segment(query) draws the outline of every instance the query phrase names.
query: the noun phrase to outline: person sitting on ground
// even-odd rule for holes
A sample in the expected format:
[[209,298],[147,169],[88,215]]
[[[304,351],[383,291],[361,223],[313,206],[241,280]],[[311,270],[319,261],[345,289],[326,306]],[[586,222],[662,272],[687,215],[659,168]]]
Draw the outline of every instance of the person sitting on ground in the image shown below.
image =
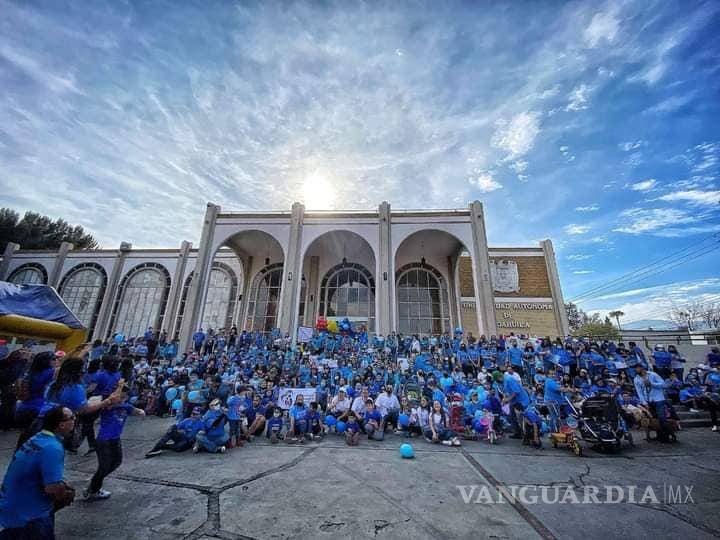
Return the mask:
[[425,434],[427,442],[440,443],[450,446],[460,446],[461,444],[459,439],[454,432],[448,429],[448,419],[440,401],[435,400],[429,416],[429,429]]
[[202,419],[202,409],[199,407],[194,407],[189,418],[182,420],[178,423],[172,425],[171,427],[155,445],[145,456],[147,458],[153,457],[161,454],[163,450],[169,449],[175,452],[181,452],[192,448],[198,433],[204,426]]
[[420,436],[430,430],[429,422],[430,406],[428,399],[424,396],[422,396],[417,407],[412,408],[410,416],[410,424],[408,429],[410,437],[415,436]]
[[718,431],[718,411],[720,408],[720,403],[718,402],[717,395],[706,391],[696,378],[692,385],[681,390],[679,396],[680,402],[690,408],[690,412],[695,413],[699,413],[703,410],[707,410],[711,416],[712,431]]
[[267,432],[266,436],[270,441],[271,443],[275,444],[283,438],[282,432],[283,424],[282,411],[278,406],[273,408],[272,416],[267,420],[266,425]]
[[316,402],[310,402],[310,408],[307,415],[308,433],[311,440],[324,435],[324,427],[322,417],[319,408],[319,404]]
[[382,416],[380,413],[375,407],[373,400],[369,398],[366,402],[366,409],[364,419],[365,430],[369,439],[380,441],[384,439],[383,421]]
[[290,426],[288,432],[289,437],[288,442],[304,442],[304,438],[307,431],[307,416],[308,410],[304,403],[304,397],[301,393],[296,396],[295,404],[290,408],[289,413]]
[[73,502],[75,495],[75,490],[64,482],[64,451],[61,438],[73,431],[76,416],[68,407],[56,406],[46,411],[42,420],[41,431],[33,436],[16,451],[6,471],[0,491],[0,525],[3,529],[0,533],[0,539],[5,540],[54,538],[54,516],[57,511]]
[[262,405],[261,399],[259,395],[255,394],[252,399],[252,405],[245,409],[245,415],[247,419],[248,425],[245,435],[245,439],[248,441],[252,441],[253,437],[262,435],[265,429],[265,425],[267,412],[267,407]]
[[350,446],[356,446],[359,444],[360,434],[360,426],[355,412],[350,411],[348,415],[348,420],[346,425],[345,438],[346,444]]
[[385,392],[381,393],[375,400],[375,407],[377,408],[383,419],[382,424],[382,431],[386,430],[388,425],[394,425],[397,434],[403,433],[402,432],[397,424],[400,408],[400,404],[396,395],[393,394],[393,387],[391,384],[387,384],[385,388]]
[[214,399],[210,404],[209,409],[203,417],[203,429],[199,431],[196,437],[196,441],[193,447],[193,452],[197,454],[200,450],[204,450],[210,453],[225,453],[228,437],[225,431],[225,425],[227,422],[227,416],[222,409],[219,399]]
[[332,398],[329,408],[329,413],[339,421],[343,421],[347,420],[349,411],[351,406],[351,403],[347,396],[345,387],[340,387],[336,396]]

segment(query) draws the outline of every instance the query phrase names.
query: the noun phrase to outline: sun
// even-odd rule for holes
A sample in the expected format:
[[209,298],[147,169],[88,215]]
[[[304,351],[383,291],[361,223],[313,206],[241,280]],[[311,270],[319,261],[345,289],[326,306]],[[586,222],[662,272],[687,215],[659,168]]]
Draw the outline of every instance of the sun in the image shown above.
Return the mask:
[[335,200],[335,189],[329,180],[321,173],[315,172],[307,177],[304,182],[303,187],[304,202],[306,207],[311,210],[327,210],[332,208]]

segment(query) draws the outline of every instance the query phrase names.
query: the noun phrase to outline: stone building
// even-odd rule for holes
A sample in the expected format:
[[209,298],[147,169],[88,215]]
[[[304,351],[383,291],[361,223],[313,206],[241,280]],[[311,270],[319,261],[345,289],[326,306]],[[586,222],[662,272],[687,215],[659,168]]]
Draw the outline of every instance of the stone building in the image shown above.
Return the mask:
[[442,333],[458,327],[474,334],[521,334],[558,336],[569,333],[551,240],[541,241],[539,246],[522,248],[487,247],[483,206],[477,200],[464,209],[412,211],[392,209],[386,201],[373,211],[307,211],[301,203],[294,203],[290,212],[228,212],[208,203],[198,248],[183,240],[179,249],[135,249],[124,241],[118,248],[76,252],[67,242],[56,252],[23,250],[16,244],[9,244],[0,263],[0,278],[16,283],[44,283],[55,287],[68,305],[87,326],[95,339],[118,332],[129,337],[143,334],[149,325],[178,337],[184,347],[197,327],[226,328],[234,324],[240,329],[267,331],[275,327],[294,336],[299,326],[313,326],[318,318],[348,318],[356,324],[366,325],[371,333]]

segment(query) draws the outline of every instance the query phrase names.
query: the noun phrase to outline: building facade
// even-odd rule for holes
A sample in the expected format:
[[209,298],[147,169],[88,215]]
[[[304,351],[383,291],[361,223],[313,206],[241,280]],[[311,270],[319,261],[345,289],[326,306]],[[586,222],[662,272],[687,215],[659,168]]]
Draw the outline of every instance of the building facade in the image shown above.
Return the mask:
[[290,212],[224,212],[219,206],[208,203],[198,248],[183,240],[179,249],[133,249],[128,242],[113,250],[75,251],[67,242],[56,252],[23,250],[16,244],[9,244],[0,263],[0,278],[15,283],[44,283],[53,286],[96,338],[105,338],[117,332],[129,337],[140,335],[150,326],[179,337],[181,346],[187,346],[196,328],[227,328],[234,324],[240,329],[268,331],[275,327],[294,336],[299,326],[314,326],[318,318],[348,319],[358,325],[366,325],[370,333],[386,334],[390,332],[436,334],[461,328],[476,335],[519,334],[559,336],[569,332],[552,244],[549,239],[532,248],[494,248],[487,245],[483,207],[477,200],[462,210],[395,211],[384,201],[376,211],[306,211],[302,204],[294,203]]

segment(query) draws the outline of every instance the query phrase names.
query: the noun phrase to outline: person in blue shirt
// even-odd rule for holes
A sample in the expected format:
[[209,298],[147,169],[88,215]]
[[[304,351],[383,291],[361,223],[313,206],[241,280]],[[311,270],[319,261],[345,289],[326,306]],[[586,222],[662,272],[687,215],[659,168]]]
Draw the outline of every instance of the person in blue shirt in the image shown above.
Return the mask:
[[42,421],[42,430],[27,441],[16,451],[6,471],[0,492],[0,539],[5,540],[28,539],[45,539],[54,538],[54,513],[63,507],[72,503],[76,492],[64,482],[64,450],[60,438],[72,432],[74,428],[75,414],[66,407],[56,406],[47,411]]
[[194,407],[189,418],[180,421],[172,426],[145,456],[147,459],[161,454],[163,450],[169,449],[175,452],[181,452],[190,449],[193,445],[196,439],[198,432],[203,429],[204,425],[202,419],[202,409],[199,407]]
[[515,432],[510,438],[522,438],[522,428],[523,422],[521,417],[522,413],[530,403],[530,399],[528,393],[519,381],[512,375],[506,372],[503,377],[503,398],[502,403],[509,405],[511,410],[510,419]]
[[537,449],[541,447],[540,435],[542,423],[542,419],[536,410],[532,407],[528,407],[522,414],[523,422],[523,430],[524,434],[523,444],[530,444]]
[[138,409],[127,403],[130,389],[124,385],[119,392],[120,403],[102,411],[100,418],[100,425],[97,437],[96,448],[98,467],[83,495],[85,501],[105,499],[110,498],[111,492],[102,489],[104,479],[121,465],[123,458],[121,440],[121,435],[128,416],[133,415],[144,417],[145,413],[142,409]]
[[46,387],[52,380],[55,374],[55,370],[51,365],[54,359],[54,354],[49,351],[39,353],[34,356],[28,373],[23,380],[23,384],[27,387],[27,395],[26,399],[17,403],[15,414],[15,423],[16,427],[23,429],[27,428],[37,417],[44,402],[44,395]]
[[310,402],[310,408],[306,417],[308,426],[308,435],[311,440],[317,437],[322,437],[324,434],[324,427],[320,410],[317,402]]
[[345,438],[346,444],[350,446],[357,446],[359,443],[361,428],[360,424],[356,415],[354,411],[350,411],[346,425]]
[[210,404],[209,409],[203,417],[203,429],[198,432],[193,450],[194,453],[204,450],[210,453],[225,453],[228,437],[225,431],[225,425],[227,422],[227,416],[223,411],[219,399],[214,399]]
[[671,371],[672,355],[666,351],[664,345],[656,345],[652,354],[652,357],[655,370],[663,379],[668,379]]
[[372,399],[367,399],[365,405],[364,422],[364,426],[368,439],[373,440],[384,440],[384,432],[382,428],[383,422],[382,414],[375,407],[375,405]]
[[634,378],[634,384],[637,395],[642,405],[647,406],[653,414],[658,419],[660,426],[660,430],[656,439],[661,442],[669,442],[669,436],[670,430],[667,420],[667,405],[664,391],[665,387],[665,381],[657,373],[648,371],[646,367],[642,365],[637,365],[636,370],[637,374]]
[[282,415],[282,410],[278,407],[274,407],[272,415],[267,421],[266,424],[267,431],[266,435],[270,442],[274,444],[278,442],[282,437],[283,420]]
[[288,432],[291,438],[291,442],[303,442],[305,433],[308,431],[307,422],[307,418],[308,410],[304,403],[304,397],[302,394],[298,394],[294,405],[290,408],[289,413],[290,426]]
[[236,385],[234,394],[227,399],[227,414],[229,425],[229,436],[228,447],[232,448],[236,446],[243,446],[243,442],[241,438],[242,434],[242,420],[243,414],[246,408],[246,404],[243,387],[240,385]]
[[199,354],[202,350],[202,348],[206,338],[206,334],[203,331],[202,326],[198,331],[194,333],[192,337],[194,348],[195,353]]

